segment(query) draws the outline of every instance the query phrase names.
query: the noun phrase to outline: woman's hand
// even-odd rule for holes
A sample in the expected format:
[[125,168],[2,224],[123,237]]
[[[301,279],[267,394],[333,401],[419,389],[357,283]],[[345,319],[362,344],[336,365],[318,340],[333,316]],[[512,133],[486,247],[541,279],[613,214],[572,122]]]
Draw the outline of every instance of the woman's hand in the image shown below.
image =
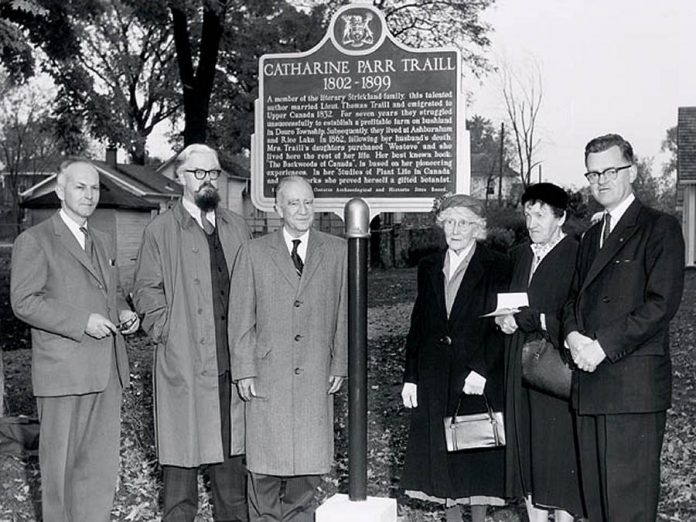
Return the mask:
[[464,384],[463,391],[465,394],[476,395],[481,395],[483,394],[486,382],[486,378],[482,376],[474,371],[471,371],[467,377]]
[[512,314],[508,314],[495,317],[495,322],[497,325],[504,333],[509,335],[515,333],[518,327],[514,317]]
[[405,382],[403,386],[401,393],[403,403],[404,407],[409,408],[415,408],[418,406],[417,399],[417,384]]

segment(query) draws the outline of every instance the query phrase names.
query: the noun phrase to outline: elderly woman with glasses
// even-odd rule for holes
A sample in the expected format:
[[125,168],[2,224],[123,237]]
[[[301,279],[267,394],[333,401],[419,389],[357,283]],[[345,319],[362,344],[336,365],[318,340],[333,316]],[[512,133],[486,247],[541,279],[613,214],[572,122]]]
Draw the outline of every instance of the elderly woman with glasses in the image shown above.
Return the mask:
[[527,292],[529,305],[514,314],[497,317],[496,322],[509,337],[506,341],[506,423],[507,439],[506,490],[509,497],[524,497],[530,522],[546,522],[550,511],[555,511],[554,518],[555,522],[570,522],[583,513],[577,469],[578,452],[575,443],[571,410],[568,400],[528,387],[522,381],[522,346],[526,341],[544,339],[552,343],[555,349],[564,350],[561,338],[560,320],[562,307],[567,300],[575,267],[578,242],[563,232],[562,227],[566,219],[568,195],[562,188],[550,183],[539,183],[528,187],[522,196],[522,202],[529,240],[514,248],[511,253],[513,268],[510,292]]
[[458,194],[443,198],[436,212],[436,222],[443,229],[447,245],[446,249],[423,259],[419,265],[417,294],[406,344],[406,357],[402,399],[405,407],[411,410],[409,436],[401,485],[409,496],[444,504],[448,521],[461,522],[461,505],[471,506],[472,521],[484,521],[487,505],[504,505],[504,452],[503,448],[470,450],[448,453],[446,447],[443,418],[452,415],[461,397],[460,414],[479,413],[486,409],[483,394],[494,410],[501,411],[503,401],[503,338],[492,319],[480,317],[496,308],[497,293],[506,290],[509,282],[508,263],[504,257],[493,252],[479,242],[486,237],[486,221],[482,204],[473,197]]

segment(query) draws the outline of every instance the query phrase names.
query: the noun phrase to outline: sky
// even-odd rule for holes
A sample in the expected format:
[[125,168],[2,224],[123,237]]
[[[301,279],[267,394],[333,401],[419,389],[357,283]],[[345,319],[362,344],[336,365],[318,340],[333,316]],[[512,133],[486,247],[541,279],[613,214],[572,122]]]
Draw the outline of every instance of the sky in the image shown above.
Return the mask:
[[[653,173],[659,174],[666,156],[659,151],[667,129],[677,124],[678,106],[696,106],[696,0],[498,0],[483,16],[493,26],[491,47],[487,53],[492,63],[505,63],[514,70],[523,70],[536,62],[540,68],[544,95],[538,122],[538,131],[541,141],[537,158],[541,160],[543,179],[569,187],[582,188],[584,184],[583,146],[593,137],[611,132],[619,133],[631,142],[638,157],[654,157]],[[505,119],[504,106],[497,77],[493,72],[480,81],[473,79],[464,86],[474,102],[467,110],[467,117],[477,113],[489,119],[497,126]],[[171,151],[160,133],[169,129],[161,127],[149,144],[150,154],[168,157]]]
[[[493,63],[505,63],[514,69],[524,68],[535,62],[539,64],[543,88],[543,98],[538,123],[541,140],[538,159],[542,161],[543,179],[569,187],[584,187],[583,147],[593,137],[611,132],[619,133],[631,142],[636,156],[654,158],[653,172],[659,174],[666,156],[659,151],[667,129],[676,125],[678,106],[696,106],[696,0],[498,0],[483,16],[494,28],[489,56]],[[504,105],[495,73],[465,86],[474,100],[466,115],[480,114],[498,125],[504,118]]]

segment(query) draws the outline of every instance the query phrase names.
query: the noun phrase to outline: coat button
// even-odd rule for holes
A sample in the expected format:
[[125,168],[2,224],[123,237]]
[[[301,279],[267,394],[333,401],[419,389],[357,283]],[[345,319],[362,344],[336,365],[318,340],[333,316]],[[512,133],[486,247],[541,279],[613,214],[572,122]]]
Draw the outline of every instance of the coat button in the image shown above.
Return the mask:
[[448,346],[452,345],[452,339],[448,336],[443,336],[443,337],[439,339],[439,342]]
[[206,340],[205,338],[201,338],[200,340],[200,344],[204,345],[205,343],[206,345]]
[[297,334],[294,338],[295,341],[299,342],[302,338],[303,337],[299,334]]
[[198,308],[197,312],[200,316],[203,313],[203,309],[202,308]]
[[608,303],[612,300],[607,296],[605,296],[602,298],[602,302],[607,303]]
[[200,280],[198,278],[194,278],[193,283],[197,285],[200,284]]
[[294,302],[294,306],[296,307],[300,307],[301,303],[299,300],[297,300]]
[[199,251],[198,247],[193,247],[192,250],[195,254],[196,253]]
[[303,369],[298,367],[297,369],[296,367],[294,371],[295,375],[300,375],[303,371]]

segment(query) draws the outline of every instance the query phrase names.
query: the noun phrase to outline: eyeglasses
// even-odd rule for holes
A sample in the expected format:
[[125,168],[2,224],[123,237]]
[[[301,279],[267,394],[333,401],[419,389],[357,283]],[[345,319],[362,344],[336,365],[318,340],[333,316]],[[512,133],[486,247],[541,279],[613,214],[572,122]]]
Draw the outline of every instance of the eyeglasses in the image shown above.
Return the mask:
[[221,169],[213,169],[209,170],[199,169],[189,169],[184,172],[193,173],[197,180],[203,180],[207,175],[212,180],[218,179],[221,173]]
[[443,228],[454,228],[455,225],[457,225],[457,228],[462,229],[468,226],[473,226],[477,224],[477,222],[473,221],[462,220],[450,219],[445,219],[441,222]]
[[585,176],[590,184],[596,184],[599,182],[599,178],[603,176],[606,181],[614,181],[617,177],[618,173],[623,170],[630,168],[633,165],[631,164],[619,167],[611,167],[604,170],[600,172],[592,171],[586,172]]

